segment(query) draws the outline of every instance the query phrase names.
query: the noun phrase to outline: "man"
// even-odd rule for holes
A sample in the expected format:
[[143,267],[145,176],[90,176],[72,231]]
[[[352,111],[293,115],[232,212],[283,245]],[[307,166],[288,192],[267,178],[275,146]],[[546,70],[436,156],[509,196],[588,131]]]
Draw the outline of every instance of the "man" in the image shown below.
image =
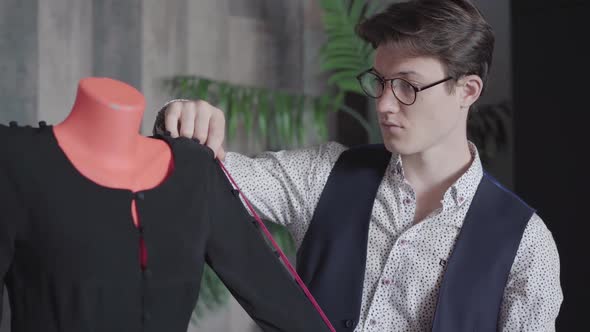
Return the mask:
[[224,120],[222,111],[202,101],[176,101],[166,106],[155,125],[158,131],[168,130],[172,136],[193,137],[206,144],[221,158],[245,194],[266,219],[286,225],[298,245],[298,270],[338,331],[553,331],[563,297],[559,279],[559,257],[552,235],[538,215],[524,203],[493,181],[483,170],[476,147],[466,138],[467,113],[483,91],[491,62],[494,40],[493,31],[476,8],[467,0],[416,0],[391,5],[384,11],[360,23],[356,32],[376,49],[373,67],[357,76],[366,95],[376,99],[376,108],[385,149],[374,147],[347,148],[337,143],[329,143],[306,149],[265,153],[255,158],[223,151]]

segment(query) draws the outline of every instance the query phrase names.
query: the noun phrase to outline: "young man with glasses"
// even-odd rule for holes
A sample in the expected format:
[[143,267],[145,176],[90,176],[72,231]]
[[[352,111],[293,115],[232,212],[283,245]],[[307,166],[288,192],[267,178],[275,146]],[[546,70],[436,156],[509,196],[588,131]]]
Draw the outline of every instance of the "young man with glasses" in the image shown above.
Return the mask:
[[415,0],[391,5],[385,10],[357,25],[357,34],[376,48],[373,67],[356,77],[367,96],[374,98],[384,145],[347,148],[337,143],[329,143],[306,149],[264,153],[255,158],[223,152],[224,120],[222,111],[203,101],[179,101],[170,103],[159,115],[154,130],[167,131],[173,136],[195,137],[213,149],[217,157],[225,158],[225,164],[245,194],[266,219],[287,226],[298,246],[298,271],[338,331],[552,331],[563,299],[559,279],[559,256],[551,234],[535,211],[497,183],[484,171],[476,148],[466,137],[468,111],[483,91],[491,62],[494,40],[493,31],[476,8],[467,0]]

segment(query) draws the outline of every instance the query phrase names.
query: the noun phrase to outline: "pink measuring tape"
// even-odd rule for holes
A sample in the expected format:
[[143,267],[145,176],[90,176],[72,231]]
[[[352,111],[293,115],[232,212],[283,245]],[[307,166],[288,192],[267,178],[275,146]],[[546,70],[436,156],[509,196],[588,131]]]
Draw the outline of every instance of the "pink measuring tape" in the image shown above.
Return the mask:
[[264,224],[236,183],[231,175],[221,161],[217,160],[222,169],[234,187],[238,192],[240,196],[244,201],[268,240],[272,243],[273,247],[277,250],[280,258],[303,291],[307,297],[311,302],[331,332],[336,332],[336,331],[323,311],[294,268],[290,263],[286,256],[275,241],[269,231]]

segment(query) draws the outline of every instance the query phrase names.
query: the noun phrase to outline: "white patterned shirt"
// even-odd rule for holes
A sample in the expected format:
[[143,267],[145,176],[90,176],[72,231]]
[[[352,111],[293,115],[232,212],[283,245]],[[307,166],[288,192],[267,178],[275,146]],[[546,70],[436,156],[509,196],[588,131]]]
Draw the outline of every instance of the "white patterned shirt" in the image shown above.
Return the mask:
[[[410,184],[405,180],[400,155],[393,154],[377,194],[370,222],[366,266],[359,323],[354,332],[414,331],[419,332],[431,330],[445,263],[450,256],[467,211],[483,175],[483,170],[476,147],[470,144],[473,161],[470,167],[445,193],[440,208],[418,223],[413,224],[416,196]],[[242,191],[264,218],[286,226],[299,247],[304,237],[323,189],[333,166],[345,147],[337,143],[328,143],[313,148],[265,153],[253,159],[236,153],[227,153],[225,165],[236,180]],[[538,215],[534,214],[527,225],[510,272],[504,293],[498,325],[500,331],[555,331],[555,323],[563,298],[560,283],[560,266],[558,252],[552,235]]]

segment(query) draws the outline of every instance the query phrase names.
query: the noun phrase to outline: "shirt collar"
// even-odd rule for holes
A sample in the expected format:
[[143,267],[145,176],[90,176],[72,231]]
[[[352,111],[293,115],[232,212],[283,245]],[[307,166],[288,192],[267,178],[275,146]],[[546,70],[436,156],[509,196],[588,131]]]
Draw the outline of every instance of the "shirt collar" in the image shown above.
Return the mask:
[[469,148],[473,159],[471,164],[467,170],[451,187],[447,192],[450,192],[453,202],[458,206],[460,206],[466,202],[471,200],[475,194],[483,176],[483,168],[477,148],[473,143],[469,142]]
[[[472,162],[469,167],[456,182],[452,184],[450,188],[445,192],[443,200],[443,209],[447,209],[453,207],[457,207],[472,199],[483,176],[483,168],[479,153],[476,146],[472,142],[468,142],[469,149],[472,156]],[[401,155],[397,154],[393,154],[392,158],[393,166],[393,170],[395,174],[401,177],[402,181],[405,179]]]

